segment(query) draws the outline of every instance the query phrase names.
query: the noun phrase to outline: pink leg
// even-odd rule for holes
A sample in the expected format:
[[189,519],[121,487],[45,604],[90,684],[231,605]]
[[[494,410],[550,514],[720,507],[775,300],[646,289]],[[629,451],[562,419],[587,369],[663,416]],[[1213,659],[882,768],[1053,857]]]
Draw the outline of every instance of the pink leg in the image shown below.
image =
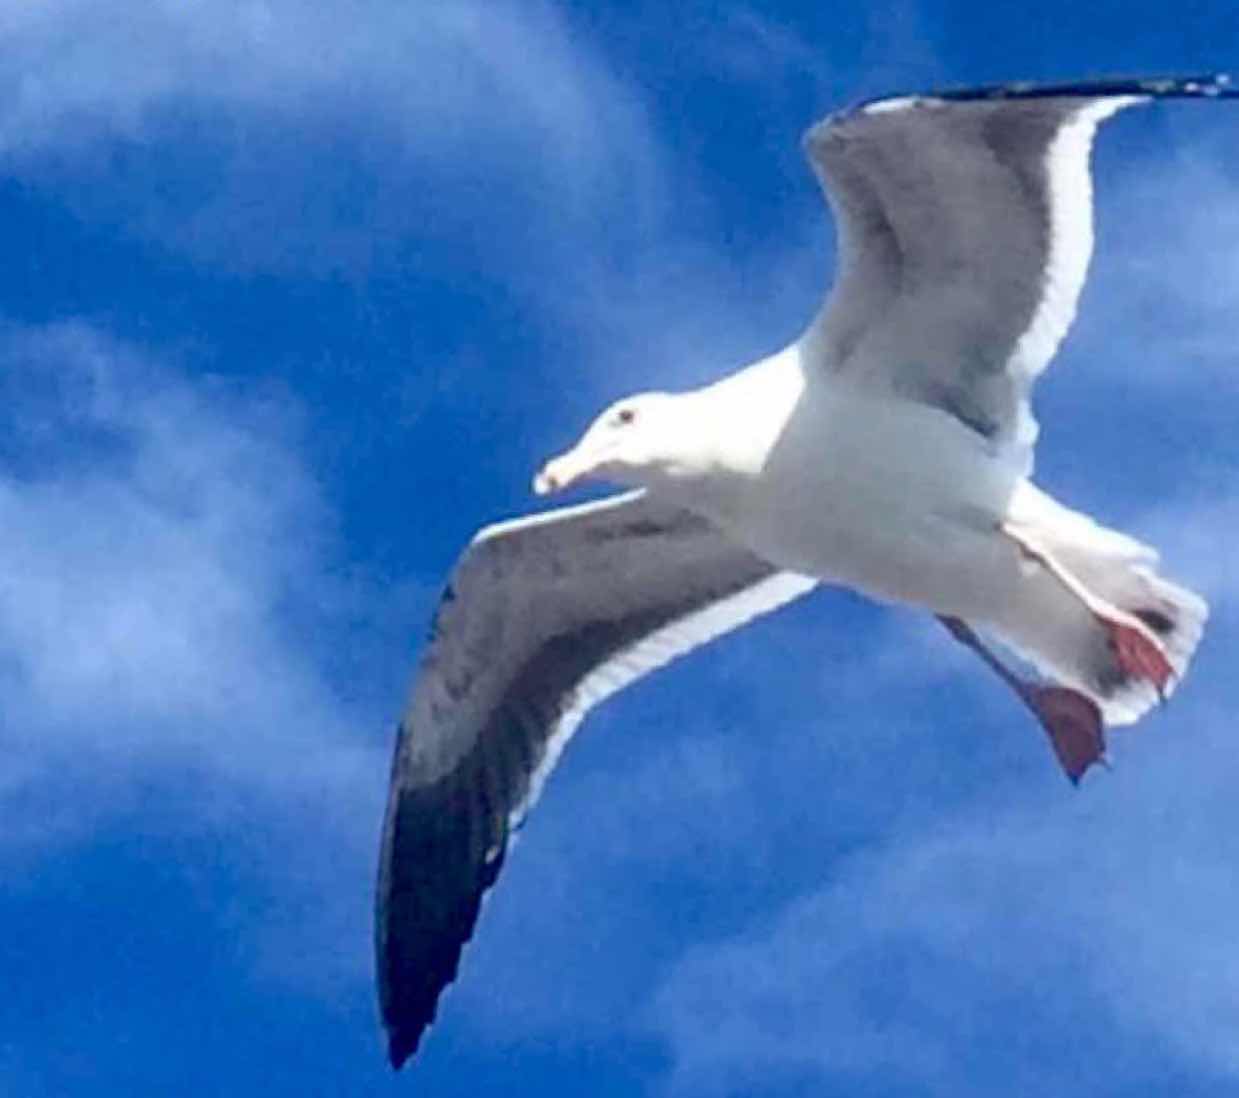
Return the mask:
[[1104,726],[1099,708],[1093,700],[1082,693],[1066,687],[1039,684],[1026,681],[1013,674],[980,640],[972,629],[960,619],[940,615],[939,620],[956,639],[972,650],[1005,682],[1009,685],[1036,717],[1048,735],[1056,757],[1070,781],[1076,785],[1093,763],[1105,761]]
[[1033,534],[1007,522],[1000,529],[1014,540],[1023,554],[1046,568],[1061,584],[1082,601],[1106,630],[1110,646],[1120,667],[1128,676],[1151,683],[1163,699],[1175,672],[1161,643],[1144,622],[1093,594],[1070,571],[1066,569],[1046,550],[1039,546]]
[[1121,620],[1098,615],[1099,620],[1107,630],[1111,647],[1119,664],[1128,675],[1151,683],[1157,691],[1160,698],[1164,700],[1167,687],[1174,675],[1174,669],[1160,644],[1149,633],[1148,628],[1138,621],[1133,625]]
[[1076,785],[1094,762],[1105,763],[1104,726],[1099,708],[1093,700],[1080,692],[1066,687],[1028,683],[1020,693],[1047,733],[1056,757],[1071,782]]

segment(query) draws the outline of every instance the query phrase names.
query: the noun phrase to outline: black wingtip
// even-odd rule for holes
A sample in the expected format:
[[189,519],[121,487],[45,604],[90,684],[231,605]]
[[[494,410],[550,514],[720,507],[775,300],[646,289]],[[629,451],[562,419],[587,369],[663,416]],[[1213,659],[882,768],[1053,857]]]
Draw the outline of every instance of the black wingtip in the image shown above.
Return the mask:
[[482,771],[487,761],[476,751],[464,756],[450,772],[429,783],[409,780],[404,761],[411,739],[403,721],[398,736],[380,851],[375,908],[375,953],[380,1017],[386,1032],[388,1061],[397,1071],[416,1053],[436,1015],[440,997],[456,977],[463,948],[471,938],[485,893],[493,886],[504,862],[508,837],[507,801],[482,798],[476,791],[489,788]]
[[393,1071],[399,1071],[417,1051],[420,1044],[423,1031],[403,1031],[397,1030],[388,1032],[388,1060]]
[[1045,97],[1100,97],[1133,95],[1157,98],[1205,98],[1234,97],[1238,94],[1228,73],[1214,73],[1204,75],[1149,77],[1105,77],[1066,82],[1019,82],[937,92],[934,97],[948,100],[1040,98]]
[[1239,98],[1239,91],[1229,73],[1220,72],[1201,75],[1148,77],[1104,77],[1064,82],[1022,81],[937,90],[910,96],[893,94],[866,100],[852,109],[861,111],[876,104],[903,98],[922,98],[961,102],[966,101],[994,101],[1060,97],[1089,97],[1138,96],[1152,98]]

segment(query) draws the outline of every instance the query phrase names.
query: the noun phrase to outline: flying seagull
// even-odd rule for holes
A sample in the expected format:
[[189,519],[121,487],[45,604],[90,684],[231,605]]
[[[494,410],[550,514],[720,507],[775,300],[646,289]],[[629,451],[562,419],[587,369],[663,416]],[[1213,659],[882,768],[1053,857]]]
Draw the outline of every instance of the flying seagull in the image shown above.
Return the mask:
[[[1005,86],[876,100],[828,117],[809,130],[803,144],[837,222],[839,271],[832,294],[796,343],[701,390],[626,397],[602,413],[572,449],[548,462],[534,480],[540,495],[595,477],[633,490],[598,501],[483,528],[460,557],[442,599],[398,735],[381,849],[375,928],[380,1006],[395,1067],[415,1052],[519,826],[575,728],[594,705],[649,671],[827,582],[929,611],[1008,683],[1044,728],[1059,763],[1074,782],[1105,753],[1104,728],[1134,722],[1182,679],[1206,619],[1204,601],[1158,574],[1154,550],[1054,500],[1030,481],[1036,430],[1028,395],[1072,322],[1093,245],[1089,151],[1096,126],[1119,109],[1154,98],[1216,98],[1236,95],[1225,77]],[[1036,674],[1008,665],[1005,650],[1020,653]]]

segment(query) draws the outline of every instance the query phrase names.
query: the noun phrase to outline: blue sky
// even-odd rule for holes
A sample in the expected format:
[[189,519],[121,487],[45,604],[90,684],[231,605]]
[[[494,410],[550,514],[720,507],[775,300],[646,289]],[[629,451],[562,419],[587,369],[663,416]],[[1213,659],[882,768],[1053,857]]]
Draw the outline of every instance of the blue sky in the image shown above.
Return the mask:
[[823,593],[639,684],[586,723],[525,830],[418,1062],[398,1078],[385,1069],[371,990],[370,892],[392,731],[441,579],[476,526],[530,509],[529,476],[606,402],[633,389],[691,386],[773,350],[799,333],[829,276],[834,240],[797,142],[819,114],[864,96],[954,83],[1239,66],[1239,13],[1231,2],[724,4],[227,0],[136,6],[113,0],[0,1],[0,728],[6,764],[0,774],[0,1094],[23,1095],[752,1095],[1233,1095],[1239,1087],[1239,748],[1235,727],[1239,516],[1239,105],[1182,104],[1131,111],[1105,129],[1097,153],[1099,245],[1080,321],[1040,390],[1039,480],[1060,497],[1160,546],[1169,572],[1208,594],[1215,614],[1190,680],[1168,708],[1113,739],[1116,767],[1071,790],[1036,729],[999,685],[920,616]]

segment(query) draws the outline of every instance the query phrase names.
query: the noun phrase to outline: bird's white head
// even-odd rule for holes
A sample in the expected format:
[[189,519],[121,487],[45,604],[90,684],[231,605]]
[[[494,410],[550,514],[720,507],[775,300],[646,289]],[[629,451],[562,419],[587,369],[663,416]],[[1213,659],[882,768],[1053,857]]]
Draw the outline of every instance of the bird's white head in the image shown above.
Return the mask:
[[620,400],[605,410],[591,425],[572,449],[548,461],[534,478],[533,489],[539,496],[559,491],[586,479],[597,478],[632,487],[642,487],[690,476],[699,458],[700,447],[695,445],[693,424],[685,421],[677,395],[658,392],[641,394]]

